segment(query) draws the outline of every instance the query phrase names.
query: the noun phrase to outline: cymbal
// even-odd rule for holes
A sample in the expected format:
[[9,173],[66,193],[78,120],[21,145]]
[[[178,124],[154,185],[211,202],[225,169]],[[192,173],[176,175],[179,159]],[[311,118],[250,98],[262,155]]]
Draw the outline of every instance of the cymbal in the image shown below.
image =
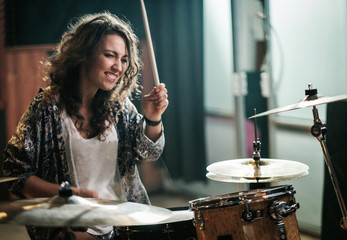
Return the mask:
[[167,209],[145,204],[107,200],[88,199],[73,195],[67,198],[56,196],[52,198],[43,198],[29,199],[6,202],[0,202],[0,223],[45,226],[55,227],[72,226],[119,226],[142,225],[155,224],[169,218],[173,212]]
[[225,182],[248,183],[273,182],[300,178],[308,174],[309,167],[303,163],[286,160],[272,159],[260,159],[258,164],[251,158],[247,158],[243,159],[227,160],[214,163],[208,166],[207,169],[209,171],[206,176],[210,179]]
[[19,179],[16,177],[0,177],[0,183],[11,181]]
[[212,180],[218,181],[220,182],[239,183],[266,183],[283,181],[292,180],[303,177],[303,176],[308,175],[308,171],[307,171],[297,175],[296,176],[286,177],[282,177],[278,176],[278,177],[265,178],[255,179],[239,177],[235,177],[220,175],[209,172],[206,175],[206,177]]
[[290,105],[273,109],[268,111],[251,116],[249,119],[257,117],[266,116],[272,114],[284,112],[308,107],[312,107],[317,105],[330,103],[347,99],[347,95],[340,95],[332,97],[326,97],[319,95],[315,95],[313,96],[307,96],[302,100],[297,103]]

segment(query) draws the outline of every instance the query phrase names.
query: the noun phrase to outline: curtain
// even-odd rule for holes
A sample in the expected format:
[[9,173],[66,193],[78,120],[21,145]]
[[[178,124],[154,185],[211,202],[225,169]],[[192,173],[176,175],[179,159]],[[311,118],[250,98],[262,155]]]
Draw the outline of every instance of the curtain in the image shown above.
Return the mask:
[[[338,183],[344,203],[346,204],[347,194],[347,178],[346,173],[347,165],[346,161],[347,149],[347,142],[346,137],[347,131],[344,126],[347,119],[347,101],[338,101],[340,102],[329,103],[327,106],[327,124],[326,143],[329,154]],[[342,218],[342,214],[338,202],[337,198],[327,166],[325,164],[324,177],[324,184],[323,201],[321,239],[323,240],[338,239],[347,239],[347,231],[342,229],[340,226],[340,222]]]
[[164,151],[163,158],[173,179],[182,178],[187,181],[201,180],[205,180],[206,166],[204,123],[203,92],[203,21],[202,0],[157,0],[148,2],[148,12],[153,42],[156,54],[159,75],[161,82],[165,83],[169,93],[169,106],[163,117],[166,137],[166,146]]

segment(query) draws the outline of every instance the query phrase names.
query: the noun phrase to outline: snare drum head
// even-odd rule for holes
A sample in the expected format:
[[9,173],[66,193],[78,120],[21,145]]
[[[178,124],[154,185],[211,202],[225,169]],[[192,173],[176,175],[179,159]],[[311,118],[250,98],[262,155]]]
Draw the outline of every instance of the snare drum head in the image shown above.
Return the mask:
[[165,219],[165,220],[159,222],[158,224],[165,224],[169,223],[185,221],[192,220],[194,216],[194,212],[190,210],[174,210],[173,212],[172,210],[172,214],[169,219]]
[[267,188],[255,189],[249,191],[245,191],[227,194],[215,196],[216,197],[210,197],[202,198],[190,201],[190,209],[194,210],[205,209],[217,208],[243,204],[247,201],[247,203],[255,202],[274,199],[283,196],[287,195],[291,195],[295,192],[292,185],[285,185],[281,186],[271,187]]

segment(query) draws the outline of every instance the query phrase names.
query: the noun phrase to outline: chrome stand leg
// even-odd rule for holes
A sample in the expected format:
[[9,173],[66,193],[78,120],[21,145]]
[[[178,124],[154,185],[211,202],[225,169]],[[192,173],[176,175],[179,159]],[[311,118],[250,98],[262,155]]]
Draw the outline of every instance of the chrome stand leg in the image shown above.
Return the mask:
[[325,158],[325,162],[328,169],[331,180],[335,191],[340,208],[343,217],[342,218],[340,224],[342,229],[347,230],[347,213],[343,198],[341,193],[336,175],[329,155],[326,144],[325,140],[325,136],[327,129],[325,124],[322,124],[319,118],[317,109],[314,105],[313,108],[314,124],[311,128],[311,133],[320,143]]

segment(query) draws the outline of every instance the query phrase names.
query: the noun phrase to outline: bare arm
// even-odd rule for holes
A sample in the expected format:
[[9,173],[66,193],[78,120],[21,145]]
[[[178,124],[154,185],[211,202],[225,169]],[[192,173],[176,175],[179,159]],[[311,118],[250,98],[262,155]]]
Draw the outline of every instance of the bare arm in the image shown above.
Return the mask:
[[[36,176],[32,176],[27,179],[27,180],[24,186],[23,193],[23,195],[29,198],[50,197],[51,197],[55,196],[59,194],[60,185],[48,182]],[[95,198],[99,197],[98,196],[96,192],[85,189],[79,189],[75,187],[71,187],[75,195],[83,197]]]

